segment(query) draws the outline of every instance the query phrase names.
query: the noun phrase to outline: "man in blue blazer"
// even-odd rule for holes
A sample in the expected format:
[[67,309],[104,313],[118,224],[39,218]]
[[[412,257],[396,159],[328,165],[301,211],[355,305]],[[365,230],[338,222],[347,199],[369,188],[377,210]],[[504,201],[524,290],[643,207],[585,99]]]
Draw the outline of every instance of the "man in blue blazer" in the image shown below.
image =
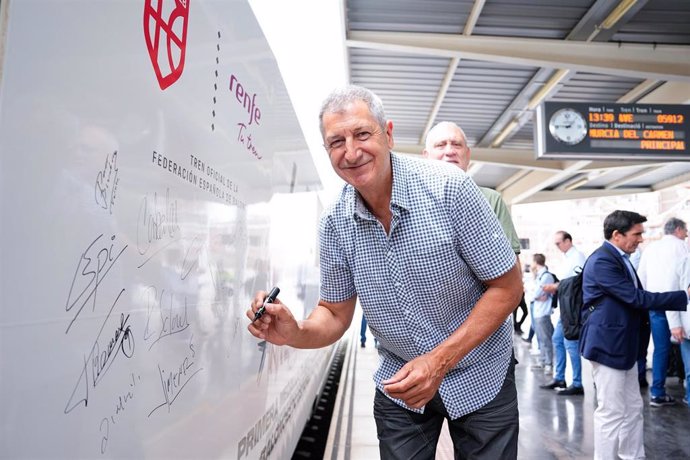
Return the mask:
[[648,310],[685,310],[690,298],[690,290],[659,293],[648,292],[644,290],[628,258],[643,240],[645,217],[635,212],[617,210],[606,217],[603,224],[605,241],[589,258],[585,265],[583,277],[583,315],[584,323],[580,339],[580,350],[583,357],[591,362],[597,398],[597,407],[594,414],[594,459],[632,459],[645,458],[643,435],[643,402],[640,394],[636,360],[645,355],[649,333]]

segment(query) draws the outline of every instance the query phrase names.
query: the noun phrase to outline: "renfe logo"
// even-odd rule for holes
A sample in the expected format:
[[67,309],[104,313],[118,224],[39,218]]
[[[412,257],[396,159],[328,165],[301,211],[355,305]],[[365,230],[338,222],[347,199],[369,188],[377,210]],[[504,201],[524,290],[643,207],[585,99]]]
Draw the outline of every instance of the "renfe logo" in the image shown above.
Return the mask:
[[243,105],[244,109],[248,112],[249,116],[248,125],[251,125],[253,121],[258,125],[261,117],[261,111],[256,104],[256,98],[257,94],[250,95],[243,85],[238,81],[236,76],[232,73],[229,86],[230,91],[234,93],[237,101]]
[[[160,88],[164,90],[178,80],[182,73],[184,68],[189,8],[189,0],[145,0],[143,21],[144,33],[150,58],[153,65]],[[161,50],[161,40],[165,40],[165,51]]]

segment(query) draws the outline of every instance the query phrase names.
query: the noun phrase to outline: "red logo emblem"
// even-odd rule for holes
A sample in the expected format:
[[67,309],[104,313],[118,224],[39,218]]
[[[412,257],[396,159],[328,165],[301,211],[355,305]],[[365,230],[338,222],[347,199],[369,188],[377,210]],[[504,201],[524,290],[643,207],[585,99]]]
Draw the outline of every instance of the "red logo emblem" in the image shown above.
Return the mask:
[[[183,72],[185,59],[189,5],[189,0],[145,0],[143,23],[145,39],[150,58],[153,65],[160,88],[164,90],[177,81]],[[165,42],[165,48],[161,47],[161,42]]]

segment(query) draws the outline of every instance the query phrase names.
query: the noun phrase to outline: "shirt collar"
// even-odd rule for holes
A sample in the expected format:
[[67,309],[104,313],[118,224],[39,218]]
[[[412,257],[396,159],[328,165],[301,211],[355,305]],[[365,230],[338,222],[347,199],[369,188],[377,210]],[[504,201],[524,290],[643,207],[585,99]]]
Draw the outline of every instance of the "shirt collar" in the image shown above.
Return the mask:
[[605,243],[608,244],[618,252],[622,257],[626,257],[627,255],[627,254],[615,245],[607,240],[605,240]]
[[[390,209],[395,214],[399,214],[401,210],[409,210],[408,179],[408,169],[405,164],[405,160],[397,154],[391,152],[391,168],[393,177]],[[354,187],[348,185],[352,192],[353,200],[353,215],[366,220],[375,220],[375,218],[367,208],[361,196]]]
[[397,154],[391,152],[391,157],[393,180],[391,200],[391,209],[393,210],[397,207],[403,210],[409,210],[408,179],[407,169],[404,164],[404,160]]

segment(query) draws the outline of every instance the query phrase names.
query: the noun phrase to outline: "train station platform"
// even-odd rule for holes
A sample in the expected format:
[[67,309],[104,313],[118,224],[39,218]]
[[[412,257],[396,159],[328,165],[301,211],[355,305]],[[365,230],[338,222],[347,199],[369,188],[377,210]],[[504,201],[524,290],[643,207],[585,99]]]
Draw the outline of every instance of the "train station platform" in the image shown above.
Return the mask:
[[[596,405],[590,365],[583,359],[583,375],[584,395],[571,396],[559,395],[556,391],[540,389],[539,385],[550,381],[551,376],[538,369],[530,369],[537,359],[531,346],[514,334],[514,351],[519,362],[516,366],[516,380],[520,414],[519,459],[534,460],[592,459],[593,455],[593,415]],[[359,322],[355,319],[348,335],[349,346],[345,359],[324,459],[337,460],[373,460],[380,459],[373,410],[374,385],[371,377],[378,364],[378,353],[369,334],[365,349],[359,345]],[[684,390],[682,382],[678,377],[668,377],[666,391],[678,401],[674,406],[650,407],[648,389],[641,389],[644,402],[645,448],[648,459],[690,459],[690,409],[682,401]],[[437,448],[436,459],[453,459],[452,443],[445,427]],[[651,348],[648,355],[647,380],[651,382]],[[571,369],[568,363],[566,381],[571,382]]]

